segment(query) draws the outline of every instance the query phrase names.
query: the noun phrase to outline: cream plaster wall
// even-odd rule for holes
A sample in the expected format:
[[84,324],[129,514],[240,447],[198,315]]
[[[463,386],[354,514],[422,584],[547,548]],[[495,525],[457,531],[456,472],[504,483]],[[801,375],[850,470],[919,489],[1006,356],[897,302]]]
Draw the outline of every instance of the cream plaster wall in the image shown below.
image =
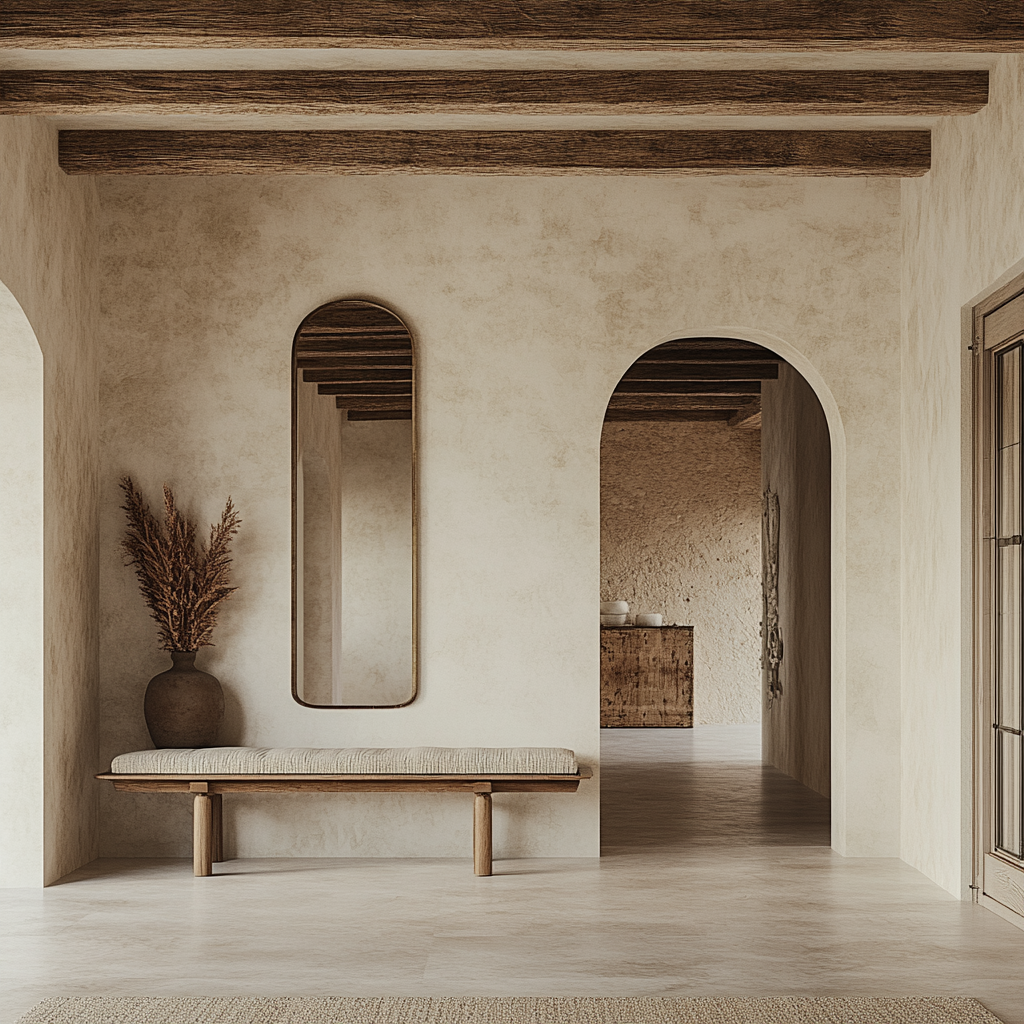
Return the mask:
[[1018,55],[999,58],[990,76],[990,104],[969,118],[943,118],[933,132],[931,173],[902,183],[903,226],[902,325],[902,756],[903,791],[901,857],[952,892],[966,897],[970,880],[971,735],[970,632],[970,391],[969,336],[962,329],[962,315],[1001,279],[1024,267],[1024,58]]
[[[96,183],[88,179],[69,179],[56,167],[56,131],[36,119],[0,117],[0,278],[24,314],[42,352],[41,432],[42,464],[42,522],[21,522],[26,555],[42,540],[42,586],[17,595],[19,618],[27,607],[33,609],[32,643],[8,661],[6,640],[3,687],[23,687],[26,698],[13,725],[20,745],[6,753],[18,762],[5,768],[4,789],[23,791],[14,810],[24,828],[0,869],[4,884],[37,885],[52,881],[93,858],[97,848],[97,785],[91,777],[97,767],[98,700],[97,499],[97,362],[94,344],[98,293],[94,244],[97,207]],[[33,424],[25,433],[26,451],[36,443]],[[41,636],[37,620],[42,592]],[[1,631],[22,618],[5,621]]]
[[764,759],[823,796],[831,795],[831,597],[830,576],[831,506],[830,495],[831,467],[829,431],[824,412],[810,385],[790,365],[782,363],[778,379],[762,382],[762,488],[779,496],[779,626],[783,642],[783,658],[778,670],[782,693],[768,703],[767,676],[763,675],[762,752]]
[[760,672],[761,567],[760,560],[760,431],[732,429],[723,421],[700,423],[611,422],[604,425],[601,447],[601,601],[628,599],[632,611],[662,612],[667,623],[694,625],[694,725],[758,722],[761,713]]
[[[895,854],[899,836],[899,448],[899,183],[880,179],[665,178],[255,177],[102,179],[103,426],[102,559],[103,756],[148,745],[140,708],[146,680],[165,666],[130,574],[119,563],[116,477],[131,470],[149,491],[166,479],[204,520],[215,516],[226,492],[234,496],[245,521],[235,550],[239,586],[201,663],[222,678],[228,693],[227,741],[266,744],[559,744],[575,748],[585,763],[598,759],[599,455],[603,414],[615,382],[639,354],[669,337],[715,331],[775,346],[821,390],[836,448],[836,604],[837,848],[852,854]],[[311,308],[338,297],[373,297],[408,322],[417,341],[421,476],[421,694],[410,708],[387,711],[316,711],[297,706],[289,694],[289,351],[294,328]],[[230,849],[248,854],[468,855],[469,809],[463,798],[395,796],[239,800],[229,813]],[[496,856],[597,854],[599,785],[595,780],[574,796],[496,798]],[[187,801],[103,792],[103,846],[105,853],[186,855],[190,841]]]

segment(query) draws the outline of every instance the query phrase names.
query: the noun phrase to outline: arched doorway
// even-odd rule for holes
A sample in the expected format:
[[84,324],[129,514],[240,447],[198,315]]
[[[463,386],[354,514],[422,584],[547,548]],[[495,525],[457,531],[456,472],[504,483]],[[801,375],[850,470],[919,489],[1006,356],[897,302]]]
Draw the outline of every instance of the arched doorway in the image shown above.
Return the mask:
[[4,651],[5,668],[0,696],[0,772],[7,781],[0,796],[0,886],[42,886],[43,878],[43,362],[39,344],[24,312],[12,293],[0,281],[0,566],[0,644]]
[[[602,442],[602,602],[629,600],[635,613],[662,613],[665,626],[645,629],[608,624],[602,629],[603,843],[613,848],[624,835],[658,846],[695,838],[711,842],[716,829],[755,842],[827,846],[834,842],[830,802],[833,669],[833,462],[830,423],[816,390],[774,344],[729,332],[678,335],[644,352],[624,373],[609,401]],[[662,791],[663,801],[639,796]]]

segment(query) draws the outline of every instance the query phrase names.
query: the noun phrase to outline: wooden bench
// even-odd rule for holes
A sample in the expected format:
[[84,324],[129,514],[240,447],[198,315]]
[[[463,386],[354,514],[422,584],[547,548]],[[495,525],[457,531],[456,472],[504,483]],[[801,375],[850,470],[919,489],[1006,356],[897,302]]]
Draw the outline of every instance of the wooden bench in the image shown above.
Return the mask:
[[[189,769],[187,756],[163,760],[186,771],[121,771],[117,762],[132,759],[145,765],[146,755],[195,755],[201,769],[218,765],[218,757],[202,757],[205,751],[145,751],[115,758],[111,771],[98,774],[95,778],[112,782],[115,790],[126,792],[189,793],[193,795],[193,863],[195,876],[213,875],[213,864],[224,861],[222,799],[228,793],[389,792],[472,793],[474,873],[479,876],[492,875],[492,794],[504,792],[576,792],[581,781],[593,776],[589,768],[572,763],[576,772],[420,772],[349,772],[345,773],[267,772],[215,772]],[[433,749],[451,754],[492,749],[496,753],[555,750],[561,748],[397,748],[396,753]],[[258,748],[214,748],[206,754],[224,751],[247,752]],[[317,748],[294,748],[307,754],[330,754]],[[489,760],[500,765],[501,757]]]

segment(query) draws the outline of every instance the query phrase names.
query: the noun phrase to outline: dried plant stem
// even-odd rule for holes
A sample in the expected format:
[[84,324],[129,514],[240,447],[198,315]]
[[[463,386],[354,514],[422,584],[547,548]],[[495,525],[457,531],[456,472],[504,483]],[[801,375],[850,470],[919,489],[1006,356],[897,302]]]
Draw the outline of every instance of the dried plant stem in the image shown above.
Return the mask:
[[171,488],[164,486],[164,522],[162,528],[128,476],[119,481],[126,498],[123,507],[129,524],[121,545],[135,571],[143,597],[159,627],[159,637],[163,650],[191,651],[213,644],[210,638],[217,620],[218,606],[238,588],[228,586],[231,560],[229,553],[231,539],[238,531],[240,519],[229,497],[219,523],[211,525],[209,542],[206,547],[197,545],[197,525],[179,512]]

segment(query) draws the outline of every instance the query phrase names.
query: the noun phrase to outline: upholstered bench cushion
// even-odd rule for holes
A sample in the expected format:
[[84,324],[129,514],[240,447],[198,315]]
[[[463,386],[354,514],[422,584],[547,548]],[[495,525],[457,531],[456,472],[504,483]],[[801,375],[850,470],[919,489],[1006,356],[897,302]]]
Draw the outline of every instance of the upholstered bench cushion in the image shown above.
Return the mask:
[[209,748],[144,750],[119,755],[112,760],[111,774],[229,775],[251,774],[372,775],[438,775],[577,774],[578,768],[574,752],[564,748],[542,747],[489,748],[485,747],[337,748],[292,748],[213,747]]

